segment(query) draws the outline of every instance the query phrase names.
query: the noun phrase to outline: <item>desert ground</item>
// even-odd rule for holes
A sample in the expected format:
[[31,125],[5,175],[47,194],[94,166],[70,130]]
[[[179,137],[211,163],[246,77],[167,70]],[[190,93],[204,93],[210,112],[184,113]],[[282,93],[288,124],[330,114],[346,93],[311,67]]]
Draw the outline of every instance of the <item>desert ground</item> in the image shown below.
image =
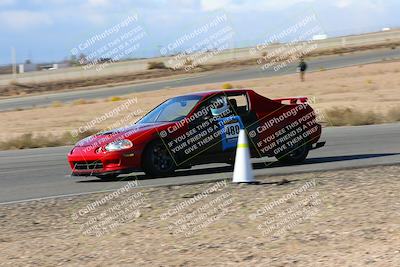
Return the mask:
[[[186,72],[182,69],[171,71],[171,69],[176,63],[171,65],[169,60],[176,62],[173,56],[164,56],[164,57],[116,62],[109,64],[103,69],[100,63],[94,68],[86,68],[82,66],[71,67],[64,69],[48,71],[38,71],[19,74],[16,79],[10,74],[0,76],[0,98],[16,95],[26,95],[67,90],[73,90],[90,86],[121,83],[132,82],[142,79],[153,79],[160,77],[176,76]],[[324,55],[340,55],[348,53],[386,48],[397,48],[400,44],[400,30],[390,30],[392,31],[378,32],[319,40],[312,43],[318,46],[316,49],[307,53],[307,57],[316,57]],[[252,49],[251,47],[231,49],[226,49],[219,53],[215,54],[205,62],[203,62],[191,72],[201,72],[209,70],[224,69],[234,67],[256,64],[256,59],[261,57],[265,52],[269,53],[282,46],[282,44],[273,44],[254,54],[248,52]],[[151,70],[149,70],[150,63],[164,63],[164,67]]]
[[130,176],[131,187],[111,192],[4,205],[0,206],[0,251],[0,261],[3,266],[212,266],[400,266],[400,204],[399,200],[400,180],[400,166],[372,167],[371,168],[265,177],[256,177],[262,183],[258,185],[235,185],[225,181],[200,184],[150,188],[135,188],[141,181]]
[[[331,124],[335,125],[334,121],[339,121],[344,118],[336,116],[347,116],[347,113],[334,114],[336,109],[350,108],[352,112],[357,111],[374,113],[367,116],[374,117],[370,122],[375,123],[400,120],[400,62],[382,62],[380,63],[363,65],[331,70],[324,70],[322,65],[320,71],[306,74],[306,82],[300,82],[298,76],[294,74],[290,75],[252,80],[245,80],[232,83],[232,87],[243,88],[252,88],[259,94],[272,98],[295,96],[308,96],[313,101],[312,106],[323,111],[334,111],[326,114],[327,125]],[[29,133],[36,135],[54,134],[54,136],[61,135],[67,131],[75,131],[81,127],[122,105],[129,99],[135,99],[135,104],[130,105],[128,109],[122,110],[116,115],[93,125],[92,130],[98,130],[105,129],[111,126],[123,126],[132,121],[136,120],[165,99],[181,94],[199,91],[222,88],[225,84],[218,83],[179,88],[167,88],[157,91],[137,93],[125,96],[117,96],[113,99],[100,99],[91,102],[83,99],[70,103],[53,103],[51,107],[2,112],[0,118],[1,129],[0,134],[0,140],[5,141]],[[356,113],[354,117],[361,117]]]

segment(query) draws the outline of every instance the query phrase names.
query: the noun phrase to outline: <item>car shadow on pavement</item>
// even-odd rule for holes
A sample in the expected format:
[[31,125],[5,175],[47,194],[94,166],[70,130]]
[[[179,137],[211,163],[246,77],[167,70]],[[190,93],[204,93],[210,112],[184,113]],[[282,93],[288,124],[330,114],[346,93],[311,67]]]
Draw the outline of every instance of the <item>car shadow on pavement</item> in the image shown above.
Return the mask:
[[[274,162],[261,162],[253,163],[253,169],[262,169],[282,167],[307,165],[332,162],[349,161],[354,160],[375,158],[391,156],[396,155],[400,155],[400,153],[379,153],[375,154],[369,154],[347,155],[343,156],[321,157],[317,157],[306,159],[303,163],[295,164],[287,164],[276,161]],[[233,166],[219,166],[221,167],[216,167],[197,169],[192,169],[178,170],[173,174],[164,178],[170,178],[174,177],[187,176],[206,175],[210,174],[232,172],[233,170]],[[158,179],[153,177],[149,177],[142,173],[136,175],[132,174],[123,177],[119,177],[114,180],[110,181],[105,181],[95,178],[96,179],[78,181],[78,183],[105,182],[122,182],[135,180],[139,180]]]

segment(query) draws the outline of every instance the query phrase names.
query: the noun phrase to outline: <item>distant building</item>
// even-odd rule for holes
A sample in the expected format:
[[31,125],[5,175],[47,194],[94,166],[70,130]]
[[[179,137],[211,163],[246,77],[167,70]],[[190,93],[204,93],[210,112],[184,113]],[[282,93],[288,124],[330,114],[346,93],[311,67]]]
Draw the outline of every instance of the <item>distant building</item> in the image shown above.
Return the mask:
[[312,40],[324,40],[328,38],[329,37],[325,34],[322,34],[318,35],[314,35],[312,38]]
[[70,67],[71,65],[71,64],[67,62],[62,62],[64,63],[59,63],[49,64],[41,65],[39,68],[42,70],[56,70]]
[[387,28],[382,28],[382,31],[390,31],[392,29],[390,28],[385,27]]
[[23,64],[19,64],[18,69],[18,73],[22,73],[36,71],[37,69],[37,64],[29,63],[25,63]]

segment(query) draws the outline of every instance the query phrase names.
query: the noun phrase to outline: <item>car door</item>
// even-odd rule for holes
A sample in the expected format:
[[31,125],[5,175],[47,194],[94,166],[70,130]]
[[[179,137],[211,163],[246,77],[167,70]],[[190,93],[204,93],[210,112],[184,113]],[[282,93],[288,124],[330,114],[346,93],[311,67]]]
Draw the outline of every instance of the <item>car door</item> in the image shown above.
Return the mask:
[[[227,96],[230,106],[233,111],[234,116],[231,117],[236,117],[240,118],[239,122],[240,124],[240,128],[246,129],[248,133],[257,128],[259,124],[258,118],[255,112],[251,110],[249,98],[247,92],[241,92],[237,93],[236,92],[227,94]],[[235,144],[233,148],[236,148],[237,136],[227,134],[231,137],[231,143]],[[255,137],[248,137],[249,146],[253,146],[256,142]]]
[[198,116],[189,124],[188,131],[193,136],[194,132],[196,136],[191,138],[196,138],[197,149],[196,154],[218,154],[224,151],[224,144],[221,142],[227,138],[230,139],[237,137],[240,128],[238,123],[240,120],[239,118],[233,119],[231,115],[235,115],[229,104],[227,97],[223,94],[215,94],[202,101],[204,102],[194,111],[194,114],[202,114]]

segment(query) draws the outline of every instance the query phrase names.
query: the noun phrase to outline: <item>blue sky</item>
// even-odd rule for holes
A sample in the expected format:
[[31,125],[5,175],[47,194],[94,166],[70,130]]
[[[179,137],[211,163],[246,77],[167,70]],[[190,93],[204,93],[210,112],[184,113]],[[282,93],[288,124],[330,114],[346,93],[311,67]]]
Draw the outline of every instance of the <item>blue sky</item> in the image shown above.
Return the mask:
[[372,31],[387,27],[400,27],[400,0],[333,0],[327,1],[317,0],[180,0],[49,0],[0,0],[0,65],[11,62],[10,47],[14,46],[17,51],[17,58],[19,62],[29,58],[36,62],[60,60],[71,56],[70,50],[91,37],[121,22],[124,18],[137,14],[139,23],[146,29],[147,35],[143,40],[139,49],[135,53],[135,57],[159,55],[159,47],[167,44],[207,22],[218,14],[224,13],[228,15],[229,23],[236,33],[234,39],[235,46],[243,46],[255,44],[284,25],[290,24],[294,17],[311,12],[315,12],[326,34],[331,36]]

